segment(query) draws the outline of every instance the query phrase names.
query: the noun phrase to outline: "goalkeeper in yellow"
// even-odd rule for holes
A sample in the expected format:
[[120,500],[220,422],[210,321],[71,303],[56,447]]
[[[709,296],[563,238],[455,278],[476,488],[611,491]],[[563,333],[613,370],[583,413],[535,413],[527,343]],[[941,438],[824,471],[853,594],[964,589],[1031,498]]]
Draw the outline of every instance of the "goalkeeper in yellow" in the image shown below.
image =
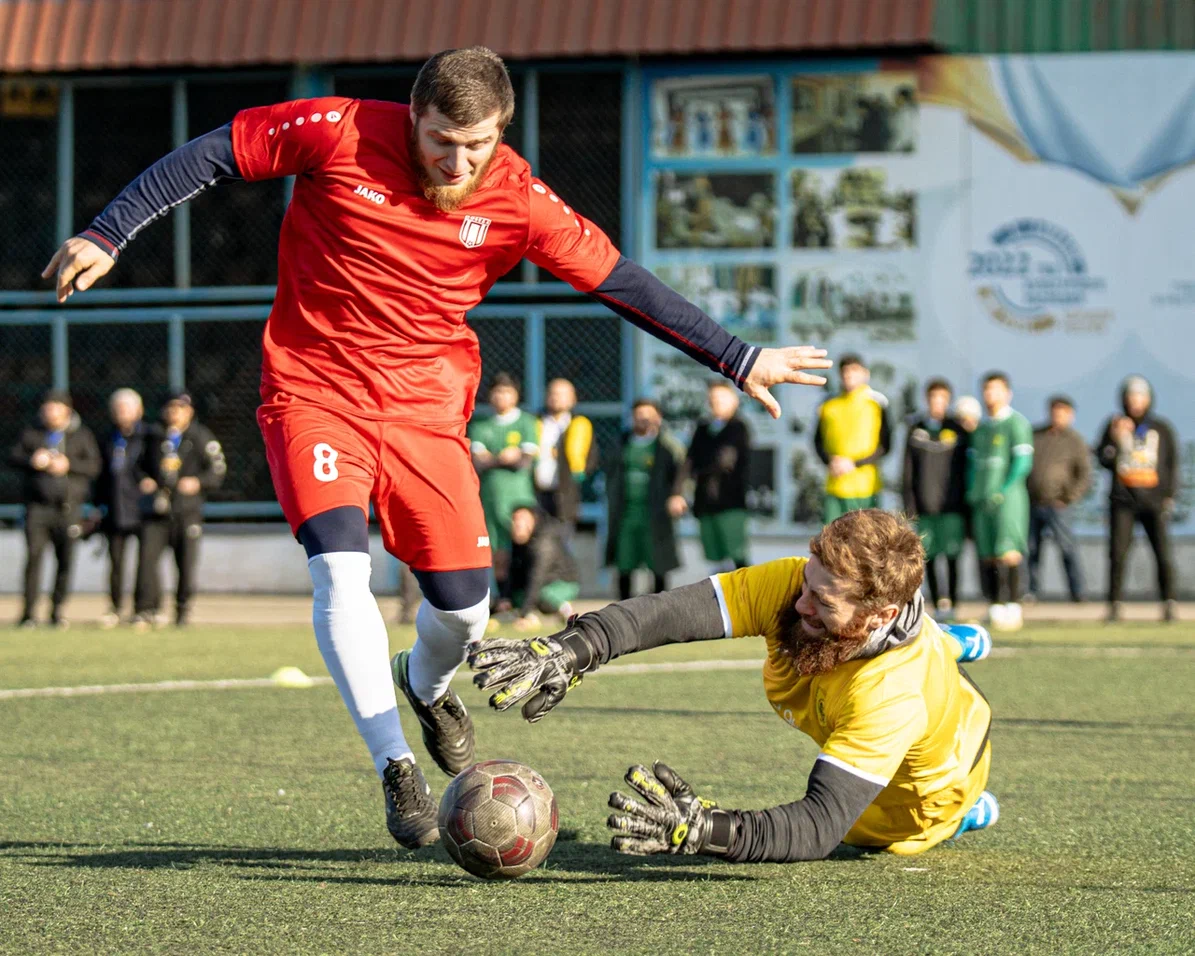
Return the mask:
[[992,644],[986,630],[972,626],[941,627],[925,614],[920,589],[925,561],[919,536],[903,518],[877,509],[849,512],[826,526],[810,543],[810,558],[793,557],[721,574],[694,585],[624,601],[576,618],[560,633],[530,641],[492,640],[479,645],[470,658],[478,687],[495,691],[489,702],[502,711],[522,701],[525,718],[538,721],[587,673],[615,657],[671,643],[761,634],[768,644],[762,679],[767,700],[781,719],[814,739],[820,748],[802,800],[765,810],[726,810],[702,799],[668,766],[631,767],[625,778],[637,795],[611,794],[613,847],[623,853],[704,853],[739,862],[782,862],[825,858],[839,843],[903,854],[918,854],[949,838],[993,824],[999,815],[996,800],[985,790],[990,766],[990,705],[959,664],[985,657]]

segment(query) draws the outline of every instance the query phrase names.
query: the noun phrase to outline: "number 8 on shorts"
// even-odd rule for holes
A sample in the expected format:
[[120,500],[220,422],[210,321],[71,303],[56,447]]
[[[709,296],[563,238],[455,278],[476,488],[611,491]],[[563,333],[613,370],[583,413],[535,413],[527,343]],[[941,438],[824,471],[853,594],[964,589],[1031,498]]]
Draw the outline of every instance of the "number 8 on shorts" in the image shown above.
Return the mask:
[[335,462],[340,455],[327,442],[319,442],[313,448],[314,462],[313,469],[314,477],[321,482],[330,482],[338,479],[339,475]]

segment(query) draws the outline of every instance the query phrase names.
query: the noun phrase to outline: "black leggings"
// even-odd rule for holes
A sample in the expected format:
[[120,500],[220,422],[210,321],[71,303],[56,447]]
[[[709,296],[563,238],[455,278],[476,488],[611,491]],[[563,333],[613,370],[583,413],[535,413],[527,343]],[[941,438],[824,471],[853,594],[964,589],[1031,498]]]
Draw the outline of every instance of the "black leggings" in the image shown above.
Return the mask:
[[1110,506],[1109,582],[1108,601],[1112,602],[1121,601],[1124,570],[1133,539],[1133,525],[1140,521],[1156,559],[1158,589],[1162,600],[1171,600],[1173,596],[1173,574],[1168,529],[1168,516],[1159,508],[1136,508],[1115,504]]

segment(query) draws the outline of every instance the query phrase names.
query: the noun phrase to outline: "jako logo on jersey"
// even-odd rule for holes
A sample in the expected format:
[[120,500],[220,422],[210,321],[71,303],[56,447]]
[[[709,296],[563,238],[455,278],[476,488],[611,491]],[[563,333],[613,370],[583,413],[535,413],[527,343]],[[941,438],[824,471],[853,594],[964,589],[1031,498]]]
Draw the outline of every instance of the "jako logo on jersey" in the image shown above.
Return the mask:
[[485,239],[492,221],[487,218],[472,216],[466,216],[462,223],[458,237],[466,248],[472,248],[482,245]]
[[479,536],[477,539],[477,547],[479,548],[490,547],[490,540],[488,536]]
[[379,205],[384,204],[385,200],[385,196],[381,193],[368,188],[363,185],[358,185],[353,194],[361,196]]

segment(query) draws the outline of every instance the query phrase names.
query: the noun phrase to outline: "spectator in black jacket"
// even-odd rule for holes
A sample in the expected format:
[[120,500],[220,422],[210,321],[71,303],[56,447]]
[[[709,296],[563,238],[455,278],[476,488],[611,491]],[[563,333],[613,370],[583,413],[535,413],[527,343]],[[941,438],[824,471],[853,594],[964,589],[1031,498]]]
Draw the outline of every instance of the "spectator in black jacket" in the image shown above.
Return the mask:
[[711,382],[708,391],[709,419],[698,424],[689,447],[683,470],[683,479],[695,481],[693,513],[698,520],[704,554],[716,573],[748,566],[747,494],[750,451],[750,433],[747,424],[738,416],[739,400],[737,392],[725,382]]
[[1097,445],[1097,456],[1101,465],[1113,473],[1109,504],[1110,548],[1109,564],[1108,621],[1119,620],[1124,567],[1131,545],[1134,522],[1141,522],[1156,558],[1158,586],[1164,605],[1164,619],[1175,620],[1177,607],[1174,597],[1172,563],[1167,526],[1178,488],[1178,450],[1174,431],[1169,422],[1153,414],[1152,387],[1144,377],[1135,375],[1126,379],[1121,390],[1123,414],[1113,415],[1107,422]]
[[1055,395],[1047,401],[1051,421],[1034,429],[1034,453],[1032,470],[1027,481],[1031,504],[1028,553],[1029,592],[1036,596],[1040,583],[1040,564],[1043,538],[1048,535],[1053,538],[1060,551],[1072,601],[1079,602],[1084,599],[1084,583],[1077,542],[1067,515],[1069,508],[1086,494],[1091,476],[1090,451],[1084,439],[1073,426],[1075,413],[1072,400],[1062,395]]
[[46,394],[40,407],[40,425],[26,430],[10,453],[9,464],[24,472],[23,494],[27,556],[24,579],[24,608],[19,623],[22,627],[35,627],[42,558],[47,545],[53,545],[57,566],[52,601],[51,623],[61,629],[69,625],[64,615],[64,604],[68,593],[75,545],[81,534],[82,507],[89,497],[91,481],[100,473],[100,454],[94,436],[74,412],[70,396],[66,391],[52,390]]
[[[970,430],[949,413],[952,394],[951,387],[944,379],[936,378],[927,383],[925,391],[927,410],[910,420],[904,456],[902,488],[904,508],[908,517],[914,520],[926,552],[926,582],[939,620],[952,620],[958,600],[958,562],[966,536],[965,505],[966,460]],[[936,564],[939,556],[945,557],[947,568],[947,593],[942,595]]]
[[512,544],[510,573],[503,585],[498,612],[514,610],[517,616],[514,626],[521,631],[538,628],[541,622],[537,614],[558,614],[566,620],[573,615],[572,603],[579,595],[579,571],[567,543],[568,530],[563,522],[551,517],[530,503],[516,507],[512,514],[511,534]]
[[100,619],[101,627],[108,628],[116,626],[120,620],[124,594],[124,565],[130,544],[137,539],[141,525],[140,481],[143,476],[140,470],[148,428],[143,421],[143,404],[140,395],[131,388],[120,388],[109,399],[109,409],[113,427],[101,447],[102,465],[96,485],[95,502],[102,510],[101,528],[107,540],[110,562],[109,586],[110,608]]
[[163,410],[163,424],[152,429],[147,437],[141,465],[142,525],[139,541],[138,575],[135,593],[135,626],[141,630],[157,623],[161,604],[159,565],[162,552],[168,547],[172,550],[178,571],[175,617],[176,626],[185,626],[188,620],[189,603],[194,590],[194,577],[202,528],[204,497],[222,483],[226,470],[225,458],[220,444],[207,428],[194,420],[194,407],[189,393],[181,392],[172,395]]

